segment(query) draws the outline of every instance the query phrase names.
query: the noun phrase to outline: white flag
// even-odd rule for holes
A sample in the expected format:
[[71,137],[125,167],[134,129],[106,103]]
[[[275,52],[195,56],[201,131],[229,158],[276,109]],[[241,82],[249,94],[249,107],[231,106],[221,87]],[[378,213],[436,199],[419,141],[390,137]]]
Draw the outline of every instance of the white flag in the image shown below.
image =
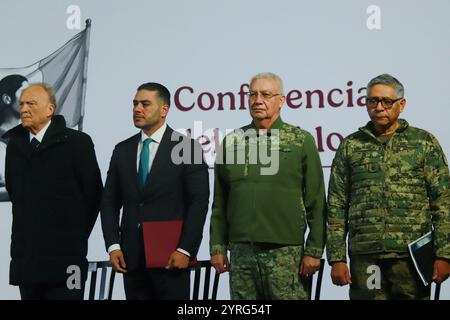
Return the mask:
[[45,82],[52,86],[55,91],[57,105],[56,114],[64,115],[67,126],[73,128],[77,126],[81,126],[84,113],[84,103],[87,61],[90,22],[88,22],[85,30],[77,34],[64,45],[47,57],[40,60],[30,66],[19,68],[0,68],[0,135],[20,123],[18,101],[21,91],[31,83],[38,82]]

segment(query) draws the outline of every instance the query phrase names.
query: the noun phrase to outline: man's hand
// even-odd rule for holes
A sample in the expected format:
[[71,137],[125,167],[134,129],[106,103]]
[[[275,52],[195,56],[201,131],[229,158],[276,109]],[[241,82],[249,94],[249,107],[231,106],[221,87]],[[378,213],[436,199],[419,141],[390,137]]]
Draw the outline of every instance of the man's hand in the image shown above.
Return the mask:
[[450,264],[448,261],[440,259],[436,259],[434,264],[433,281],[438,284],[442,283],[444,281],[449,277],[450,273]]
[[110,253],[110,262],[114,271],[116,272],[125,273],[127,272],[126,268],[126,264],[123,253],[121,250],[115,250]]
[[186,255],[178,251],[174,251],[169,258],[168,262],[165,268],[169,270],[174,269],[184,269],[188,267],[189,263],[189,257]]
[[215,255],[211,256],[211,263],[218,273],[221,273],[229,271],[230,266],[229,261],[227,256],[225,255],[217,254],[219,255]]
[[300,268],[299,272],[301,275],[308,276],[313,275],[320,267],[320,259],[309,256],[304,256],[300,265]]
[[344,262],[336,262],[332,264],[331,275],[332,280],[333,284],[337,285],[342,286],[349,284],[352,284],[348,267],[346,263]]

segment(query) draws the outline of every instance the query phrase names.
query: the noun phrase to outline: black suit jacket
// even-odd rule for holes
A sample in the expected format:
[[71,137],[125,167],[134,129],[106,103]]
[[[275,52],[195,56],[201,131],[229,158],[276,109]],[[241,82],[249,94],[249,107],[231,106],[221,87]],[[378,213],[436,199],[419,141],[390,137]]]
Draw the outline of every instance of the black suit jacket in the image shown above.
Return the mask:
[[54,116],[38,149],[33,150],[29,138],[29,131],[19,125],[4,134],[9,140],[6,153],[5,169],[6,187],[12,203],[13,218],[11,252],[10,283],[14,285],[30,285],[50,283],[65,283],[68,277],[67,268],[72,265],[78,265],[86,278],[88,239],[99,212],[102,188],[101,176],[91,138],[85,133],[67,128],[63,116]]
[[[112,154],[101,205],[101,219],[106,248],[115,243],[119,243],[125,256],[128,270],[136,269],[140,259],[142,245],[138,225],[144,221],[159,221],[180,220],[184,221],[182,233],[178,247],[184,249],[193,256],[197,254],[202,238],[204,224],[208,208],[209,196],[209,188],[208,167],[204,161],[201,146],[193,140],[173,131],[168,125],[153,161],[147,184],[142,192],[138,185],[137,162],[137,148],[141,137],[139,133],[117,144]],[[172,154],[176,157],[183,156],[183,163],[173,162]],[[120,212],[122,208],[122,218],[120,222]]]

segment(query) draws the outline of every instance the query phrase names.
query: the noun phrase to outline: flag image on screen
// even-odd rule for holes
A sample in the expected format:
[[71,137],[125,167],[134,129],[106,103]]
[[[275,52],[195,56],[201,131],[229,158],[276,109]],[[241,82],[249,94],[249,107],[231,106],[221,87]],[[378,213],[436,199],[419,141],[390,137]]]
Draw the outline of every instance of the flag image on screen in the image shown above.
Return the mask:
[[1,137],[6,132],[20,123],[20,116],[18,102],[21,93],[30,83],[41,82],[49,84],[54,90],[57,103],[55,114],[64,116],[67,127],[82,130],[83,126],[87,73],[91,20],[88,19],[84,30],[76,34],[62,46],[46,57],[39,59],[39,57],[32,59],[36,62],[24,67],[0,68],[0,197],[0,201],[8,201],[3,175],[4,169],[4,158],[7,141]]

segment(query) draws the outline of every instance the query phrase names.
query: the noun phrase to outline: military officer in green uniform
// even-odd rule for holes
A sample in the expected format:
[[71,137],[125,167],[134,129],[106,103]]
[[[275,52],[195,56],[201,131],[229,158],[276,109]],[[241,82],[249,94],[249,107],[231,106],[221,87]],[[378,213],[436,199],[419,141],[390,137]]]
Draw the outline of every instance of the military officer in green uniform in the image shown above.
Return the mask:
[[[210,229],[210,244],[211,262],[218,272],[230,271],[230,290],[232,299],[308,299],[305,277],[311,276],[319,267],[325,243],[326,219],[326,206],[322,167],[314,139],[307,131],[281,121],[280,110],[285,100],[282,81],[278,76],[272,73],[261,73],[251,78],[249,92],[249,108],[253,121],[248,125],[234,131],[225,137],[216,159],[215,168],[215,187]],[[308,226],[310,231],[305,243],[305,232]],[[226,251],[230,250],[230,261]]]
[[[430,286],[424,286],[417,273],[408,252],[408,244],[433,230],[435,256],[433,280],[437,283],[444,281],[450,274],[450,203],[448,166],[444,153],[435,137],[427,131],[410,126],[407,121],[398,118],[406,104],[403,85],[388,73],[372,78],[367,87],[367,110],[371,121],[354,133],[345,138],[338,150],[333,161],[328,192],[327,257],[332,267],[331,276],[335,285],[350,285],[350,299],[430,299]],[[347,235],[350,264],[350,271],[347,264]]]

